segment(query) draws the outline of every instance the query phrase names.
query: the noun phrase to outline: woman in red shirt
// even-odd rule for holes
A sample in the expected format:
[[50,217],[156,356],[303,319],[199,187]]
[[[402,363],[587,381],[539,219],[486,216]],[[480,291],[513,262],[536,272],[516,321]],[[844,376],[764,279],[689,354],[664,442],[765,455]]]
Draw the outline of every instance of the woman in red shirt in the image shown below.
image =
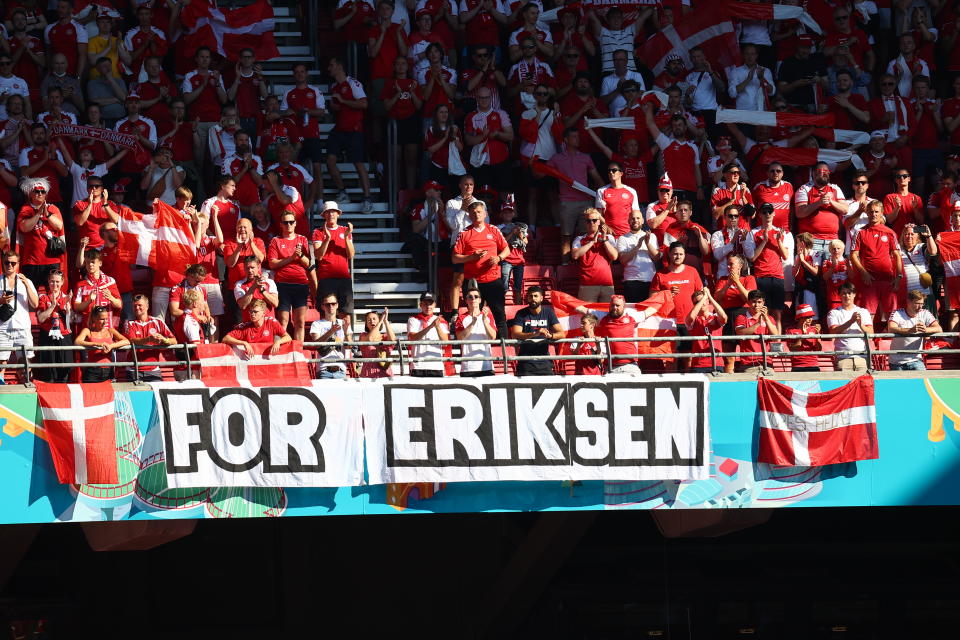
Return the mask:
[[[73,344],[90,348],[85,359],[90,363],[112,362],[111,352],[120,347],[130,345],[129,340],[108,324],[109,310],[104,307],[95,307],[89,317],[88,326],[83,328]],[[82,370],[81,381],[85,383],[104,382],[115,378],[114,367],[86,367]]]
[[[426,132],[424,143],[424,148],[430,157],[429,172],[429,179],[453,189],[461,176],[455,172],[464,168],[460,155],[463,150],[462,132],[451,120],[449,106],[441,103],[434,111],[431,125]],[[451,154],[456,154],[460,167],[451,167],[449,162]],[[453,145],[452,151],[449,145]]]
[[270,269],[274,271],[274,279],[277,285],[279,302],[276,311],[278,320],[283,328],[287,331],[292,311],[293,330],[291,334],[294,340],[302,341],[304,337],[309,281],[307,270],[310,263],[309,241],[306,237],[295,232],[297,217],[292,211],[286,211],[280,216],[281,234],[271,240],[267,254]]
[[[20,250],[22,265],[21,271],[38,289],[46,285],[50,273],[55,270],[66,271],[66,256],[64,236],[64,223],[59,209],[46,201],[50,186],[49,181],[43,177],[21,179],[20,188],[29,200],[20,210],[18,218],[18,228],[23,237]],[[65,250],[57,252],[49,244],[53,238],[59,238]]]
[[[50,273],[47,283],[47,292],[39,297],[36,315],[39,326],[38,346],[70,346],[71,332],[67,318],[71,304],[71,294],[63,290],[64,274],[58,270]],[[41,363],[64,364],[62,368],[39,369],[38,376],[41,380],[48,382],[65,383],[69,382],[71,366],[74,360],[72,351],[38,351],[39,359]]]

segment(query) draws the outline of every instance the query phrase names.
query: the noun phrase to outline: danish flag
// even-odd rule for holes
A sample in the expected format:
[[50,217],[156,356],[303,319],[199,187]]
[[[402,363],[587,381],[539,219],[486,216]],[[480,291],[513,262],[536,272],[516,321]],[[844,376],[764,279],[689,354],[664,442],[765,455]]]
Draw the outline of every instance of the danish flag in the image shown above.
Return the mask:
[[58,384],[39,382],[36,383],[44,430],[58,478],[61,483],[90,484],[116,484],[118,480],[114,410],[114,391],[111,382],[83,384]]
[[758,400],[760,419],[760,439],[758,461],[782,466],[817,466],[879,458],[873,378],[864,375],[831,392],[805,393],[774,381],[763,378],[758,379]]
[[253,356],[248,356],[239,348],[222,343],[203,345],[198,345],[196,353],[201,365],[201,380],[209,387],[256,387],[279,386],[308,386],[312,383],[306,358],[302,350],[302,343],[294,341],[280,346],[279,354],[273,355],[268,354],[273,344],[251,344],[257,353]]
[[149,267],[157,271],[169,274],[165,281],[179,281],[187,265],[196,263],[196,248],[190,222],[173,207],[157,199],[153,204],[153,215],[149,216],[124,208],[118,225],[120,233],[119,244],[119,262]]

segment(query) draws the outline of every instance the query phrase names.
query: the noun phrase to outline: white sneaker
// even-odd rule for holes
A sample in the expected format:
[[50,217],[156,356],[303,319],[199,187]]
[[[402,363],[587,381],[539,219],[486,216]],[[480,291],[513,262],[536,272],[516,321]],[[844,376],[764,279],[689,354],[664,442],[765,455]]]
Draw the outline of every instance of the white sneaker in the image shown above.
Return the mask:
[[350,198],[346,191],[340,191],[337,197],[337,203],[341,205],[346,205],[351,204]]
[[368,198],[364,198],[362,202],[362,207],[361,209],[363,213],[368,214],[373,213],[374,207],[372,201]]

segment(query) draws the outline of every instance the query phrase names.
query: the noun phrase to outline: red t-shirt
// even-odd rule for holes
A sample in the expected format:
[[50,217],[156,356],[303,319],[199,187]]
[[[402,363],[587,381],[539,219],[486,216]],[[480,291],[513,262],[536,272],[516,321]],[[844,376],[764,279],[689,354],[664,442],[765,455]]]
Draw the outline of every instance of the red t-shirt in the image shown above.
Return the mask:
[[[148,337],[153,334],[157,334],[167,338],[175,338],[174,334],[162,319],[155,317],[149,317],[144,321],[129,319],[124,323],[123,336],[132,339],[139,339]],[[162,360],[163,349],[137,349],[137,357],[140,362],[158,362]],[[142,367],[141,370],[148,370],[155,367]]]
[[778,187],[772,187],[767,180],[757,184],[754,188],[752,195],[752,200],[758,208],[765,203],[771,203],[775,209],[774,226],[784,229],[789,228],[790,224],[789,218],[794,194],[793,185],[783,179]]
[[[596,335],[601,337],[618,338],[635,337],[637,332],[638,322],[629,311],[625,311],[623,315],[618,318],[613,318],[609,313],[599,320],[596,330]],[[609,342],[611,356],[624,355],[634,355],[638,353],[638,346],[635,341]],[[638,360],[631,358],[619,358],[613,357],[613,367],[629,364],[639,364]]]
[[317,279],[332,278],[350,278],[350,260],[347,248],[347,239],[353,239],[346,226],[338,226],[331,230],[324,226],[313,231],[312,240],[314,244],[324,242],[328,234],[332,234],[331,240],[323,259],[317,263]]
[[[300,110],[325,108],[325,102],[321,91],[317,86],[307,85],[301,88],[294,87],[285,94],[281,103],[281,111],[285,112],[289,110],[295,112],[291,119],[299,129],[299,137],[316,138],[320,136],[319,125],[319,119],[313,115],[300,116],[295,113]],[[277,120],[273,126],[284,121]],[[286,140],[293,143],[297,140]]]
[[282,186],[283,193],[292,200],[289,204],[283,204],[274,194],[270,194],[266,201],[267,209],[275,227],[279,227],[281,218],[284,211],[293,211],[296,221],[295,230],[297,234],[304,235],[308,234],[309,226],[301,192],[294,187],[286,184]]
[[132,292],[133,288],[131,265],[124,263],[118,264],[117,261],[120,257],[120,253],[117,246],[111,247],[103,246],[101,249],[102,271],[108,274],[114,278],[118,289],[122,293]]
[[875,277],[879,277],[885,279],[893,277],[895,271],[892,253],[898,250],[898,243],[896,234],[888,227],[884,225],[870,225],[860,230],[856,237],[853,250],[859,252],[860,261],[866,271]]
[[[817,239],[834,239],[838,237],[840,225],[840,215],[828,206],[823,206],[809,216],[797,219],[797,227],[798,233],[809,232]],[[842,193],[836,185],[828,184],[822,188],[812,185],[807,191],[801,187],[796,196],[796,202],[797,206],[820,200],[822,192],[831,191],[833,195],[833,200],[843,200]]]
[[115,310],[107,299],[107,291],[115,298],[121,297],[119,289],[114,278],[102,272],[97,280],[93,280],[89,277],[78,282],[75,290],[74,303],[79,304],[90,299],[92,295],[96,293],[96,300],[88,306],[82,317],[82,324],[86,325],[90,313],[95,306],[106,306],[108,310],[108,326],[113,326]]
[[699,151],[695,144],[689,141],[683,141],[673,140],[661,133],[657,138],[656,142],[661,148],[665,170],[669,175],[674,186],[674,189],[695,192],[697,188],[696,174],[700,161]]
[[191,120],[199,118],[200,122],[216,122],[220,120],[221,106],[217,88],[225,90],[222,79],[218,77],[215,81],[208,73],[201,75],[197,69],[186,74],[180,91],[185,95],[203,87],[202,91],[194,101],[188,105],[188,113]]
[[[247,244],[242,247],[236,263],[233,267],[228,267],[226,276],[228,286],[232,288],[236,283],[247,278],[247,271],[243,261],[247,256],[254,255],[252,243],[256,245],[262,255],[266,256],[266,250],[264,242],[260,238],[254,237],[251,244]],[[222,247],[222,253],[224,257],[231,255],[237,250],[238,245],[235,240],[226,240]]]
[[[370,79],[388,79],[392,77],[394,60],[400,56],[398,44],[398,32],[401,39],[406,43],[406,35],[401,29],[401,25],[391,22],[386,28],[387,33],[383,38],[379,52],[370,62]],[[384,29],[383,25],[376,25],[368,31],[368,40],[377,41]]]
[[[465,42],[468,46],[484,44],[493,47],[498,46],[500,42],[499,31],[499,26],[492,14],[482,7],[467,24],[464,33]],[[483,0],[463,0],[459,12],[466,13],[483,4]]]
[[[303,255],[310,256],[310,248],[307,237],[297,234],[292,238],[274,237],[271,241],[267,253],[268,261],[282,259],[293,255],[298,245],[302,247]],[[294,260],[283,266],[274,270],[274,279],[277,283],[294,284],[308,284],[308,278],[306,269],[299,260]]]
[[[198,285],[197,287],[190,287],[185,280],[171,288],[169,299],[170,304],[175,302],[179,305],[181,302],[183,294],[188,290],[194,290],[199,292],[203,301],[207,303],[207,296],[206,289]],[[185,310],[180,306],[181,311]]]
[[471,226],[459,234],[452,253],[463,255],[473,254],[476,250],[485,249],[488,254],[479,260],[474,260],[464,263],[464,279],[474,278],[479,283],[486,283],[500,278],[500,269],[498,264],[494,264],[492,259],[506,248],[507,244],[500,231],[487,223],[481,231]]
[[207,214],[209,220],[212,220],[214,210],[215,210],[221,229],[225,235],[231,235],[235,233],[237,224],[241,213],[239,204],[234,200],[222,200],[215,196],[204,201],[201,207],[201,212]]
[[691,297],[694,292],[703,288],[703,284],[699,272],[689,265],[683,265],[679,271],[658,272],[654,277],[651,284],[651,291],[669,290],[676,285],[680,289],[674,297],[674,319],[679,323],[683,323],[694,304]]
[[71,333],[67,320],[67,315],[68,311],[71,307],[69,293],[61,290],[60,294],[54,299],[49,295],[45,293],[40,295],[37,308],[37,314],[55,305],[56,309],[46,321],[39,322],[40,329],[45,334],[51,330],[55,321],[61,334],[68,335]]
[[[735,329],[749,328],[760,325],[755,335],[771,335],[766,322],[761,323],[758,318],[753,317],[748,311],[747,313],[738,317],[735,322]],[[759,339],[747,339],[739,342],[739,350],[743,352],[761,353],[761,348]],[[758,355],[756,356],[741,356],[740,361],[743,365],[748,367],[762,364],[762,357]]]
[[609,229],[617,236],[630,232],[628,218],[634,209],[639,210],[640,206],[637,191],[624,185],[618,189],[608,185],[597,190],[597,204],[602,204],[603,216]]
[[[691,353],[708,353],[712,350],[710,346],[712,341],[715,353],[722,351],[713,336],[723,328],[724,324],[716,313],[711,313],[705,316],[701,315],[694,319],[693,325],[687,324],[689,336],[703,336],[707,339],[692,341],[691,346]],[[690,367],[710,367],[722,364],[722,358],[712,358],[708,356],[690,358]]]
[[[64,230],[56,231],[40,218],[32,230],[21,233],[22,241],[20,245],[20,252],[22,265],[48,265],[60,263],[62,256],[52,257],[46,255],[46,235],[48,231],[54,236],[64,237]],[[26,204],[21,208],[18,218],[18,222],[31,217],[36,213],[31,204]],[[48,212],[51,218],[57,218],[62,224],[63,220],[58,208],[54,205],[48,205]]]
[[265,317],[263,325],[260,327],[255,326],[253,322],[244,322],[238,325],[228,333],[229,336],[239,340],[253,344],[261,343],[272,343],[275,337],[281,337],[285,335],[286,333],[277,320],[271,317]]
[[634,158],[630,158],[621,154],[615,153],[612,156],[612,160],[621,164],[623,169],[623,175],[622,180],[625,185],[634,189],[641,201],[646,201],[649,197],[649,186],[647,168],[645,164],[652,161],[652,155],[649,150],[641,151],[641,156]]
[[[336,114],[335,130],[339,131],[356,132],[363,131],[363,124],[366,110],[342,106],[339,102],[331,100],[331,105]],[[362,84],[353,78],[348,77],[342,82],[338,82],[332,86],[331,93],[346,100],[356,101],[366,97]]]
[[416,95],[422,98],[420,89],[414,79],[410,78],[387,80],[384,85],[380,98],[385,102],[400,93],[400,97],[396,101],[393,106],[388,112],[389,117],[398,120],[403,120],[412,117],[417,111],[411,96]]
[[[99,229],[100,225],[110,220],[110,218],[105,209],[103,203],[94,203],[85,223],[78,228],[78,238],[89,238],[89,242],[88,246],[92,248],[99,247],[103,244],[103,240],[99,234]],[[90,203],[85,200],[80,200],[75,203],[73,207],[72,213],[75,217],[81,215]]]
[[[745,307],[746,301],[741,295],[739,290],[736,286],[732,285],[718,298],[714,297],[724,310]],[[748,291],[757,289],[757,285],[754,276],[750,275],[745,275],[740,278],[742,286]],[[720,291],[726,284],[729,280],[729,276],[718,279],[715,287],[715,291]]]
[[[144,102],[156,99],[161,96],[160,89],[165,86],[168,91],[168,96],[175,97],[178,93],[176,85],[162,71],[157,83],[148,81],[137,84],[136,91]],[[141,113],[152,120],[158,129],[169,130],[172,126],[172,118],[168,104],[162,98]],[[134,69],[139,69],[140,65],[134,65]],[[187,131],[191,128],[187,126]]]
[[206,270],[206,275],[202,282],[205,284],[219,284],[217,264],[217,240],[211,236],[207,236],[202,238],[196,250],[196,257],[197,264],[203,265]]
[[[792,368],[805,367],[819,367],[818,358],[816,355],[800,355],[791,357]],[[818,351],[822,350],[819,338],[802,338],[799,348],[790,346],[789,351]],[[818,333],[815,327],[811,326],[805,332],[799,328],[790,328],[785,334],[793,336],[800,336]]]
[[[753,263],[753,275],[758,278],[767,277],[783,279],[784,275],[783,264],[783,259],[778,248],[781,244],[782,239],[780,235],[782,233],[780,229],[775,228],[767,232],[768,241]],[[763,239],[764,229],[754,229],[750,232],[753,240],[753,247],[759,246]]]
[[[494,109],[484,114],[475,111],[468,115],[465,121],[465,132],[472,136],[478,136],[485,127],[491,133],[501,131],[510,124],[510,119],[505,111]],[[485,144],[489,158],[488,165],[495,165],[505,162],[509,156],[509,145],[501,140],[488,138],[486,142],[481,144]]]
[[[157,136],[155,124],[150,120],[141,116],[135,122],[126,117],[117,122],[115,130],[121,133],[135,135],[140,135],[154,142],[157,140]],[[139,173],[149,165],[149,155],[141,161],[138,162],[134,154],[128,153],[119,161],[120,171],[127,173]]]
[[915,222],[917,212],[921,221],[925,218],[925,207],[922,199],[918,194],[910,193],[906,196],[901,196],[895,193],[890,193],[885,196],[883,200],[883,208],[885,216],[893,212],[894,208],[894,201],[900,200],[900,209],[897,217],[893,222],[891,226],[894,232],[899,235],[902,231],[906,224]]
[[[711,207],[715,208],[733,199],[735,204],[753,204],[754,198],[749,189],[739,190],[736,194],[736,198],[734,199],[734,193],[729,189],[716,187],[711,196]],[[738,220],[738,226],[743,229],[749,230],[751,221],[742,212]],[[715,220],[715,227],[720,229],[724,224],[722,217]]]
[[[579,281],[582,286],[613,286],[613,277],[611,267],[611,261],[604,246],[604,242],[596,243],[577,260],[580,270]],[[573,242],[572,249],[578,249],[589,242],[587,235],[580,235]],[[608,234],[604,239],[615,247],[616,241],[613,235]]]
[[[848,109],[837,102],[835,96],[827,99],[828,113],[834,114],[835,118],[835,128],[839,129],[862,130],[866,128],[867,124],[855,119]],[[858,109],[869,113],[869,105],[866,99],[861,95],[856,93],[852,93],[846,100],[854,107]]]
[[86,29],[72,19],[64,25],[58,22],[48,25],[44,35],[52,54],[59,53],[63,54],[67,60],[67,73],[76,76],[78,69],[79,54],[78,43],[86,44],[88,40]]

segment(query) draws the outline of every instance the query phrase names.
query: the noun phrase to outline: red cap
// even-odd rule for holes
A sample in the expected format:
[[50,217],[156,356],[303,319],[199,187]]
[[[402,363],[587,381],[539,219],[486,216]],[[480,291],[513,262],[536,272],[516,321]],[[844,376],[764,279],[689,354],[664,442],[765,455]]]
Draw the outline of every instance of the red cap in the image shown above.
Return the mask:
[[428,9],[424,8],[419,10],[418,10],[415,15],[415,21],[418,21],[420,17],[424,16],[425,15],[430,16],[432,18],[433,17],[431,13]]
[[805,34],[797,36],[797,46],[803,46],[812,47],[814,43],[813,38],[810,36]]
[[130,178],[125,177],[117,180],[112,187],[111,192],[116,193],[127,193],[127,188],[131,182]]
[[800,319],[810,317],[814,317],[815,315],[811,305],[807,304],[800,304],[796,309],[795,314],[795,318]]
[[664,173],[660,179],[658,183],[658,188],[669,189],[673,188],[672,182],[669,177],[667,173]]
[[431,180],[424,183],[422,190],[425,192],[431,189],[437,190],[442,192],[443,190],[442,186],[436,181]]

